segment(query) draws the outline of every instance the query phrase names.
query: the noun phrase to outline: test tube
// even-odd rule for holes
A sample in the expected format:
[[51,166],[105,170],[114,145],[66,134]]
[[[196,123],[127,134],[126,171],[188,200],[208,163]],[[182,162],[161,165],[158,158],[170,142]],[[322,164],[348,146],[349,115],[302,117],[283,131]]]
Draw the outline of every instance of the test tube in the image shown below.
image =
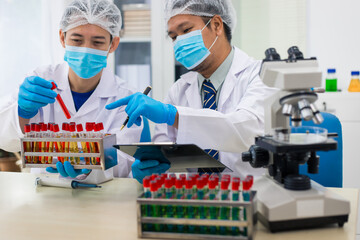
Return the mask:
[[[67,138],[71,137],[69,135],[68,129],[69,131],[69,123],[65,122],[62,125],[62,136],[63,138]],[[69,143],[68,141],[64,141],[63,143],[62,141],[62,149],[64,153],[69,153]],[[68,157],[64,157],[64,161],[68,161],[69,159]]]
[[[60,131],[59,128],[58,124],[54,124],[53,127],[53,133],[55,138],[61,138],[61,134],[62,135],[59,131]],[[55,149],[55,151],[59,153],[64,152],[62,145],[62,142],[58,141],[55,141],[54,143]],[[58,156],[57,158],[60,162],[64,163],[65,160],[64,157]]]
[[[69,130],[71,138],[77,138],[77,135],[75,131],[76,127],[75,123],[70,123],[69,128]],[[79,148],[78,150],[77,142],[70,142],[70,152],[73,153],[79,153]],[[80,163],[80,158],[78,157],[71,157],[70,159],[71,164],[75,164],[79,165]]]
[[[48,141],[46,142],[46,146],[47,152],[49,152],[51,154],[53,151],[54,142]],[[48,123],[48,137],[51,138],[53,137],[53,123]],[[50,155],[47,158],[46,156],[46,160],[48,164],[52,164],[53,157]]]
[[[234,202],[238,202],[239,200],[239,194],[240,178],[237,177],[233,178],[233,179],[231,187],[232,191],[232,201]],[[240,219],[239,215],[240,209],[237,207],[232,207],[232,220],[235,221],[239,221]],[[232,227],[232,234],[235,235],[239,235],[240,231],[238,227]]]
[[[243,196],[243,200],[246,202],[250,201],[251,188],[253,184],[253,176],[249,175],[248,175],[242,183],[243,183],[243,193],[242,191]],[[245,208],[243,212],[244,219],[246,222],[247,218],[247,213]],[[247,236],[247,229],[245,226],[243,235]]]
[[[34,148],[33,147],[33,152],[41,152],[41,142],[35,141],[33,146]],[[34,136],[35,138],[39,138],[41,137],[40,134],[40,126],[39,124],[35,124],[35,131]],[[34,156],[34,159],[33,160],[35,164],[36,164],[41,161],[40,160],[39,156]]]
[[[60,94],[57,94],[56,98],[59,104],[65,115],[68,120],[69,118],[70,120],[71,116],[68,110],[61,97]],[[51,83],[53,87],[51,88],[52,90],[56,89],[56,86],[54,82],[51,82]]]
[[[165,181],[165,185],[166,199],[172,199],[173,197],[173,190],[172,192],[173,183],[171,178],[166,178]],[[166,211],[164,215],[165,216],[168,218],[173,218],[174,216],[174,209],[173,205],[170,204],[165,207],[162,209]],[[174,225],[170,224],[167,224],[166,226],[168,231],[171,232],[173,232],[174,228]]]
[[[193,178],[187,178],[185,182],[186,185],[184,186],[186,187],[185,194],[186,195],[185,198],[188,199],[192,199],[193,197]],[[187,218],[193,219],[195,217],[194,212],[194,207],[190,205],[186,207],[187,212],[186,217]],[[192,225],[188,225],[188,232],[190,233],[194,233],[195,231],[195,227]]]
[[[196,182],[197,192],[197,199],[199,200],[203,200],[204,198],[204,185],[205,187],[204,179],[206,179],[207,178],[199,177]],[[198,209],[199,218],[201,219],[205,219],[205,207],[203,206],[199,206]],[[201,234],[205,234],[206,232],[206,227],[204,226],[200,226],[199,229]]]
[[[77,133],[79,138],[85,138],[86,136],[85,132],[84,134],[83,132],[83,128],[82,124],[78,124],[76,125]],[[81,147],[80,145],[80,151],[82,151],[84,153],[89,153],[86,142],[81,141],[80,143]],[[86,157],[84,158],[85,162],[86,165],[90,165],[90,158],[88,157]]]
[[[218,185],[217,179],[211,176],[209,179],[209,200],[216,200],[216,189],[217,183]],[[210,219],[217,219],[217,212],[218,208],[216,207],[211,206],[209,209],[210,213]],[[210,229],[210,233],[212,234],[216,234],[216,228],[215,226],[211,226]]]
[[[48,133],[47,124],[42,123],[40,126],[41,126],[41,135],[40,133],[41,138],[46,138],[48,137]],[[41,144],[41,152],[47,152],[46,146],[46,144],[47,146],[46,141],[42,141]],[[43,156],[41,156],[40,159],[41,163],[43,164],[47,163],[47,157]]]
[[[157,199],[159,195],[158,192],[158,182],[154,180],[150,182],[150,186],[151,196],[152,199]],[[160,217],[159,205],[154,205],[156,204],[152,205],[152,209],[151,214],[152,217]],[[159,224],[152,224],[151,223],[150,228],[155,228],[156,231],[160,231],[160,227]]]
[[[25,138],[30,138],[31,136],[31,126],[29,124],[25,124],[24,129],[25,134]],[[31,152],[32,150],[31,142],[23,142],[24,153],[25,152]],[[31,163],[31,158],[30,156],[26,156],[25,158],[25,162],[27,163]]]
[[[228,200],[229,190],[228,190],[230,182],[230,178],[229,177],[225,177],[223,176],[221,180],[221,201],[226,201]],[[229,219],[229,207],[220,207],[220,218],[221,220],[225,220]],[[227,232],[227,228],[223,226],[221,226],[220,229],[220,234],[225,235]]]
[[[86,125],[86,129],[87,133],[86,134],[87,138],[93,138],[94,123],[92,122],[87,122]],[[86,142],[86,144],[90,153],[95,153],[95,146],[94,142]],[[92,157],[91,158],[90,157],[92,166],[93,165],[96,165],[96,158]]]
[[[183,182],[181,178],[175,180],[176,194],[176,199],[183,199],[184,194],[183,189]],[[183,206],[179,205],[177,205],[176,210],[176,218],[184,218],[184,210]],[[177,232],[181,232],[180,233],[184,231],[184,225],[177,225]]]

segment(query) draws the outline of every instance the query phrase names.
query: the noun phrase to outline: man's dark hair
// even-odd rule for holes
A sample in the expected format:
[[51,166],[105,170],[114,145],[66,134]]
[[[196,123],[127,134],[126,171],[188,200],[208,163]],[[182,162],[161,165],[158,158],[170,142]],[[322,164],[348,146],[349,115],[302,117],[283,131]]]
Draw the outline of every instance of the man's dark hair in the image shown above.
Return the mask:
[[[223,22],[224,29],[225,33],[225,35],[229,43],[231,43],[232,35],[230,27],[225,23]],[[205,25],[211,18],[212,17],[210,17],[201,17]],[[210,24],[206,27],[209,27],[210,29]]]

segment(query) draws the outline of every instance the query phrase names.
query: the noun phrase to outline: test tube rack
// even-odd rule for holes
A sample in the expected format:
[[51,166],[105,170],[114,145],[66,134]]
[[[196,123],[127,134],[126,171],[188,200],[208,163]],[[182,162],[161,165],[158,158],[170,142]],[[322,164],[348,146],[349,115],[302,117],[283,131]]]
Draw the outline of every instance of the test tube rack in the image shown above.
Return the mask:
[[[179,199],[159,199],[145,198],[143,194],[137,198],[137,219],[138,237],[141,238],[166,239],[190,239],[209,240],[214,239],[249,240],[253,240],[254,225],[256,222],[256,191],[251,191],[250,201],[246,202],[242,201],[237,202],[231,201],[207,200]],[[158,205],[164,207],[170,205],[174,206],[215,207],[233,207],[245,209],[247,213],[253,213],[251,214],[247,214],[247,220],[222,220],[218,219],[182,218],[156,217],[151,217],[143,216],[141,208],[148,205]],[[168,224],[179,225],[207,226],[230,227],[247,228],[247,236],[235,235],[228,235],[193,233],[162,232],[154,231],[144,231],[143,224],[155,224],[170,225]]]
[[[42,163],[26,163],[26,157],[52,157],[57,159],[59,157],[64,157],[71,158],[69,157],[88,158],[100,158],[100,164],[96,165],[88,164],[73,164],[74,169],[100,169],[105,170],[114,166],[117,164],[117,153],[115,148],[112,146],[116,144],[116,134],[111,135],[107,135],[102,138],[21,138],[21,152],[22,168],[37,168],[56,167],[56,161],[54,161],[50,164]],[[98,145],[99,152],[93,153],[86,153],[82,152],[78,153],[70,152],[52,152],[40,151],[42,152],[25,151],[24,145],[27,142],[76,142],[77,144],[82,142],[97,143]]]

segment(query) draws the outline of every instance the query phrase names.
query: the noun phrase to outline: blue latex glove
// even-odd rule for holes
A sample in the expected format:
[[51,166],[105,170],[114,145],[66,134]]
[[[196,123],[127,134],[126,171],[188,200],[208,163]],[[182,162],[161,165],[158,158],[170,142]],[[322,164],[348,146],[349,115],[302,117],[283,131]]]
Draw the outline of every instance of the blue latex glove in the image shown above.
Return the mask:
[[21,85],[19,90],[18,99],[18,113],[21,118],[29,119],[35,116],[40,108],[45,106],[50,103],[54,103],[57,95],[55,91],[51,90],[52,86],[51,82],[36,76],[30,76],[32,77],[27,77]]
[[88,174],[92,171],[88,169],[74,169],[70,162],[69,161],[65,161],[63,165],[61,162],[57,162],[56,165],[56,169],[51,167],[47,167],[46,170],[47,172],[54,173],[60,173],[61,176],[66,177],[76,178],[79,175],[84,174]]
[[129,120],[127,126],[130,127],[135,123],[137,125],[142,122],[140,116],[143,116],[156,123],[166,123],[169,125],[173,125],[176,117],[177,109],[172,105],[168,104],[164,104],[145,95],[141,93],[136,93],[129,96],[118,100],[110,104],[106,105],[106,109],[110,110],[111,109],[117,108],[124,105],[128,105],[125,110],[129,117]]
[[145,177],[151,175],[154,173],[160,174],[166,172],[170,167],[170,165],[165,163],[160,163],[159,161],[155,160],[151,160],[141,161],[137,159],[136,159],[134,163],[132,165],[132,171],[133,177],[137,180],[142,184],[144,176]]

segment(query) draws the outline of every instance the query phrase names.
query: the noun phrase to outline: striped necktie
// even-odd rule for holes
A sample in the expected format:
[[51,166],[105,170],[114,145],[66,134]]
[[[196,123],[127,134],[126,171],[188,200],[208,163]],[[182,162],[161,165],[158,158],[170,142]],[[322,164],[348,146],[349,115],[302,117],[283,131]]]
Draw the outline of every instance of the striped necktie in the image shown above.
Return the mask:
[[[203,83],[203,90],[205,94],[204,95],[203,108],[207,108],[215,110],[217,110],[216,97],[216,93],[217,93],[214,86],[213,85],[210,81],[205,79]],[[206,152],[211,156],[217,160],[218,160],[219,156],[219,154],[217,150],[211,149],[205,149]]]
[[[205,79],[203,83],[204,99],[203,104],[203,108],[206,108],[211,109],[217,111],[216,96],[217,91],[216,91],[214,86],[213,85],[210,81]],[[212,149],[205,149],[204,151],[206,152],[215,159],[218,160],[219,158],[219,154],[218,150]],[[217,168],[203,168],[198,170],[200,171],[198,172],[221,172],[221,170]]]

